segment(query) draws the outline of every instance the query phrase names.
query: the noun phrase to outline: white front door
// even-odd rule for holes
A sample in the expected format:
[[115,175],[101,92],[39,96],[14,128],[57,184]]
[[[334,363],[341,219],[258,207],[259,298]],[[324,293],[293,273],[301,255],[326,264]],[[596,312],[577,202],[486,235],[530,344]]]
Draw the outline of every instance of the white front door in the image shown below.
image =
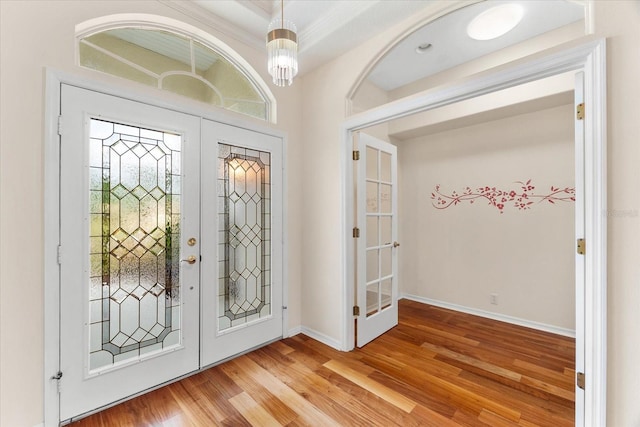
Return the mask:
[[63,84],[61,92],[60,219],[60,421],[69,420],[260,345],[282,336],[283,243],[282,204],[282,139],[205,120],[198,117]]
[[358,150],[361,158],[357,162],[357,222],[360,234],[356,244],[357,260],[356,280],[357,284],[357,305],[359,309],[357,320],[357,346],[361,347],[398,324],[398,308],[397,304],[398,286],[398,264],[397,260],[399,245],[397,241],[397,151],[395,146],[362,133],[358,133]]
[[63,374],[60,397],[60,418],[66,420],[198,369],[199,276],[198,265],[180,261],[198,253],[198,248],[187,246],[187,239],[199,233],[199,165],[200,119],[196,117],[69,86],[62,85],[62,127],[60,170],[61,216],[60,250],[61,262],[61,304],[60,370]]
[[283,231],[282,193],[283,185],[282,140],[276,137],[211,121],[204,119],[202,127],[202,281],[202,366],[206,366],[282,337]]

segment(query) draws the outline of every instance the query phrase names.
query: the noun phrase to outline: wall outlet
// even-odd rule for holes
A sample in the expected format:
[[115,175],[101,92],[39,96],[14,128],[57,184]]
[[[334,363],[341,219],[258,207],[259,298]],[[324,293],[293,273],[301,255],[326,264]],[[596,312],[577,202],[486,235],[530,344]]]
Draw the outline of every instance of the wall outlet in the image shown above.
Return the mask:
[[491,293],[490,296],[490,304],[495,305],[499,304],[498,303],[498,294],[494,293]]

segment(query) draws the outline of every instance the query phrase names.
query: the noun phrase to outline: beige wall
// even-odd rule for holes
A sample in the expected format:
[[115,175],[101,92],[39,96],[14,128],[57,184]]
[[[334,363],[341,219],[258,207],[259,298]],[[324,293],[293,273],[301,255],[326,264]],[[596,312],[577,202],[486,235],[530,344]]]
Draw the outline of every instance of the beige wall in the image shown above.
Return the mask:
[[[607,348],[608,372],[607,408],[608,426],[640,426],[640,408],[637,404],[637,391],[640,387],[640,368],[637,361],[640,353],[640,285],[637,280],[640,275],[640,192],[636,190],[636,183],[640,181],[640,156],[638,108],[640,97],[640,57],[638,45],[640,38],[640,2],[595,0],[594,5],[595,37],[607,38],[608,108],[608,216],[608,344]],[[404,29],[425,18],[426,14],[419,14],[372,39],[332,62],[304,76],[303,128],[306,136],[303,141],[305,157],[314,159],[314,167],[303,176],[304,195],[303,222],[310,225],[303,238],[303,276],[305,280],[302,298],[302,324],[336,341],[340,341],[343,336],[340,319],[344,317],[343,308],[341,253],[342,244],[341,225],[342,212],[339,161],[341,154],[339,126],[343,118],[341,110],[345,98],[359,74],[384,46]]]
[[[529,210],[520,210],[511,202],[504,202],[503,214],[486,199],[480,198],[436,210],[437,201],[430,196],[439,184],[442,195],[461,194],[468,185],[478,195],[477,188],[486,186],[522,193],[522,185],[514,182],[532,180],[535,189],[528,193],[542,195],[551,193],[550,186],[574,188],[573,108],[571,104],[404,141],[399,144],[400,204],[400,240],[403,246],[400,258],[401,293],[522,319],[572,331],[575,327],[574,295],[575,283],[573,255],[574,239],[574,202],[552,204],[544,200],[534,198]],[[498,305],[491,305],[489,295],[498,294]]]
[[[241,55],[270,83],[264,64],[264,53],[248,47],[158,2],[150,1],[1,1],[0,5],[0,124],[0,198],[1,202],[0,223],[0,425],[8,427],[31,427],[43,421],[43,244],[43,161],[44,67],[51,67],[97,81],[103,81],[137,91],[137,85],[77,67],[74,62],[74,25],[89,19],[117,13],[149,13],[173,18],[201,28],[227,43]],[[301,246],[300,211],[301,177],[301,115],[300,111],[302,88],[301,81],[296,81],[292,87],[279,89],[270,85],[278,101],[278,128],[288,133],[288,144],[286,153],[288,190],[286,199],[288,219],[289,247],[288,272],[289,280],[289,329],[300,326]]]
[[640,178],[640,143],[640,111],[638,105],[640,98],[640,51],[638,43],[640,39],[640,1],[595,1],[595,20],[596,34],[607,39],[607,53],[608,175],[608,202],[607,206],[608,224],[608,316],[608,343],[607,354],[608,366],[607,409],[609,426],[640,426],[640,406],[637,401],[640,388],[640,367],[638,356],[640,352],[640,261],[640,191],[636,188]]

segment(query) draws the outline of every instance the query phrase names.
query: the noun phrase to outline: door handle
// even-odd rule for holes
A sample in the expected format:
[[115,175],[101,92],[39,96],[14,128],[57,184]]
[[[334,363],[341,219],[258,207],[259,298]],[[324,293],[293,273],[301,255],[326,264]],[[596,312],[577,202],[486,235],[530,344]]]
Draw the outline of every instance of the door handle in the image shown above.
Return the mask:
[[196,257],[192,255],[185,259],[179,260],[182,262],[187,262],[189,264],[194,264],[196,261]]
[[396,241],[394,241],[393,246],[395,248],[400,246],[400,243]]

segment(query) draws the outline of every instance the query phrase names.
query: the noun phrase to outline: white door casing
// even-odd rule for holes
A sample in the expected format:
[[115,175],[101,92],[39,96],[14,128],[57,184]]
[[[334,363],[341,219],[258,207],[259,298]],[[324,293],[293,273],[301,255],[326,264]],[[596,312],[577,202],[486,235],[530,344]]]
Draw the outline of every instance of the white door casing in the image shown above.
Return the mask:
[[[199,248],[186,246],[187,237],[198,233],[199,215],[199,158],[200,118],[66,85],[61,90],[64,130],[61,137],[60,176],[60,262],[60,370],[63,374],[60,401],[60,420],[66,420],[198,369],[198,332],[199,276],[198,265],[178,262]],[[150,166],[154,175],[145,178],[135,166],[136,162]],[[155,144],[152,139],[165,137],[166,141]],[[180,170],[194,171],[180,177]],[[180,224],[179,241],[174,229]],[[174,246],[179,242],[180,252]]]
[[[579,119],[576,114],[574,118],[575,194],[575,237],[576,241],[585,237],[585,163],[584,119]],[[584,346],[585,334],[585,256],[575,251],[575,347],[575,374],[585,373],[585,350]],[[578,386],[577,380],[575,386],[575,426],[584,426],[585,390]],[[584,72],[577,72],[575,76],[574,93],[574,112],[578,109],[579,105],[584,103]]]
[[398,205],[397,200],[397,150],[395,146],[359,131],[357,135],[359,158],[356,162],[357,176],[356,194],[357,200],[357,225],[359,232],[356,245],[357,261],[357,304],[359,311],[357,318],[357,346],[361,347],[398,324],[398,308],[397,304],[398,286],[398,255],[399,245],[397,238]]

